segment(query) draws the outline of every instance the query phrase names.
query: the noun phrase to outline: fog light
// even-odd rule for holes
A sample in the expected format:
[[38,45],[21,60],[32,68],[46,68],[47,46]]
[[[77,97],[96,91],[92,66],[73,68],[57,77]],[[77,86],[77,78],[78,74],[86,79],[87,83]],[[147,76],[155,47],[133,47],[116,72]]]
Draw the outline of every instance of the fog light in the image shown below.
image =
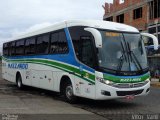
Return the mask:
[[103,90],[101,90],[101,93],[102,95],[111,96],[110,92]]
[[149,87],[146,91],[146,93],[150,91]]

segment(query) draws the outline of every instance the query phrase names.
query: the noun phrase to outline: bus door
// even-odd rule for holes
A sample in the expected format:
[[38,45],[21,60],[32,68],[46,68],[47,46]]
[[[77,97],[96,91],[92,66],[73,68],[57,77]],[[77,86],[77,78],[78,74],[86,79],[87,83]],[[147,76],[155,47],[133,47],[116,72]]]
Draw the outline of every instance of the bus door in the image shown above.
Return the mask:
[[79,67],[81,76],[80,86],[81,88],[81,92],[82,96],[90,98],[94,98],[95,96],[95,85],[90,80],[90,75],[91,75],[89,71],[93,71],[93,69],[95,65],[95,59],[93,45],[92,38],[89,36],[81,36],[81,48],[80,46],[81,50],[80,55],[81,55],[79,59],[80,59],[81,63]]

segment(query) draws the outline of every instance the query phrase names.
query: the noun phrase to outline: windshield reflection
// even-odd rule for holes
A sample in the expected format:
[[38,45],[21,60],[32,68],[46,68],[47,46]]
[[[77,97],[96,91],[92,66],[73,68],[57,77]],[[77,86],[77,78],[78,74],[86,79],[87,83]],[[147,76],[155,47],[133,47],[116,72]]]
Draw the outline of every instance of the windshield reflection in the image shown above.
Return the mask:
[[100,48],[98,49],[98,53],[99,67],[103,69],[105,71],[119,71],[130,72],[143,71],[143,70],[148,68],[146,54],[144,44],[142,39],[141,38],[140,34],[123,33],[104,31],[100,31],[100,32],[102,36],[102,48]]

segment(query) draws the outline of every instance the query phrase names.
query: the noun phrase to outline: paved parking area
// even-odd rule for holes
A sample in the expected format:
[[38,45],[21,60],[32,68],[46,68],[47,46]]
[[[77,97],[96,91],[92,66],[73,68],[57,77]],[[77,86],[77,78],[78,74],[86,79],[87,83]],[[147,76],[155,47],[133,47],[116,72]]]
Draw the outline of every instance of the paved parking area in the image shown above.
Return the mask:
[[159,113],[159,120],[160,120],[160,88],[157,88],[151,87],[151,90],[149,95],[147,96],[138,97],[132,100],[121,99],[117,100],[101,101],[97,101],[87,100],[79,102],[79,104],[74,105],[76,106],[92,112],[98,114],[107,118],[112,119],[116,117],[116,116],[127,115],[130,117],[130,115],[134,115],[141,114],[149,115],[151,114],[158,115]]
[[104,118],[100,116],[88,111],[72,105],[67,103],[62,100],[62,97],[59,96],[58,93],[53,92],[35,88],[31,87],[27,87],[23,90],[19,90],[16,86],[15,84],[9,82],[4,80],[0,77],[0,120],[21,120],[21,119],[26,120],[36,120],[34,119],[41,120],[51,120],[55,119],[70,120],[81,120],[83,117],[83,120],[90,120],[88,119],[97,120],[104,119]]

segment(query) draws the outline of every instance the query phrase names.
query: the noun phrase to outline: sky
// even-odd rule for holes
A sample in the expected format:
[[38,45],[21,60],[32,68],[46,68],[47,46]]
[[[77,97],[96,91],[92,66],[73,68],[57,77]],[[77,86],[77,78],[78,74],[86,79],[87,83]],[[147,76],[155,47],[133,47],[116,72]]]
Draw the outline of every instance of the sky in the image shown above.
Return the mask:
[[0,0],[0,48],[2,47],[2,43],[13,37],[27,32],[48,26],[57,22],[74,19],[95,19],[102,20],[103,18],[104,10],[101,6],[106,2],[112,2],[112,0]]

